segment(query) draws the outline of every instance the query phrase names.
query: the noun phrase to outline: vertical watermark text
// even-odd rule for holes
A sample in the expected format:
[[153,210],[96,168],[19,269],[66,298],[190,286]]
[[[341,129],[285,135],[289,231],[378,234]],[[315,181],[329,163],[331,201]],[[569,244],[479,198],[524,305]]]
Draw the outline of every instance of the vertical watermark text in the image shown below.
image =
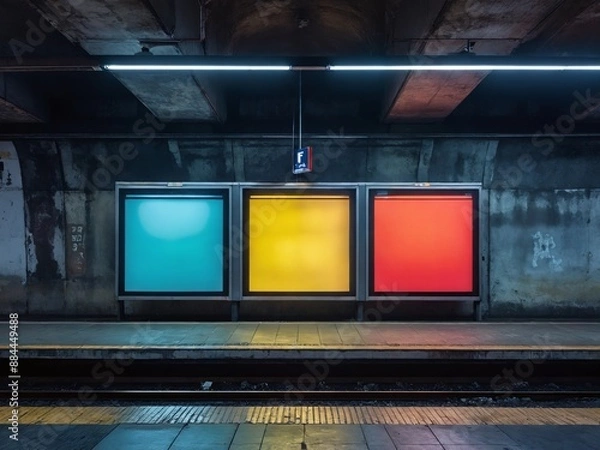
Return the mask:
[[9,329],[8,333],[9,343],[9,366],[8,385],[10,393],[9,400],[10,415],[9,424],[9,438],[15,441],[19,441],[19,381],[20,377],[19,370],[19,357],[18,353],[19,335],[18,336],[19,320],[18,313],[11,313],[9,316]]

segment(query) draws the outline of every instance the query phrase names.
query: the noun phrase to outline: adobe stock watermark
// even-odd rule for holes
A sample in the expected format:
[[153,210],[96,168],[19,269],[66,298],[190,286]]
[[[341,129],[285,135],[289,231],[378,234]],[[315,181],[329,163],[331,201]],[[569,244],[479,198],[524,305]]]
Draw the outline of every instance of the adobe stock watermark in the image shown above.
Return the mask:
[[503,178],[492,182],[492,188],[508,189],[515,188],[522,183],[525,175],[533,172],[538,164],[536,154],[547,158],[554,152],[557,144],[562,142],[566,136],[574,132],[578,122],[586,118],[600,108],[600,93],[592,94],[591,89],[587,89],[584,93],[577,91],[573,93],[574,99],[569,108],[569,112],[560,116],[552,123],[545,124],[543,128],[534,134],[531,140],[532,146],[539,150],[535,152],[525,152],[520,155],[514,165],[499,167],[498,172]]
[[100,163],[101,167],[96,168],[90,177],[86,179],[85,188],[91,192],[101,189],[106,189],[111,187],[118,176],[124,171],[127,162],[134,160],[139,154],[138,140],[147,145],[156,139],[157,133],[165,129],[166,124],[172,120],[168,118],[157,119],[152,113],[146,113],[144,117],[137,120],[133,123],[132,130],[136,137],[136,141],[126,141],[119,144],[117,153],[105,157],[101,156],[96,156]]
[[[315,389],[329,377],[332,367],[341,364],[345,359],[345,354],[341,351],[335,350],[330,352],[329,357],[324,359],[314,360],[304,360],[303,365],[306,370],[294,380],[286,380],[284,384],[286,391],[285,398],[289,401],[300,401],[304,400],[303,391],[311,391]],[[364,310],[364,319],[371,322],[382,322],[384,314],[389,314],[400,304],[401,300],[391,298],[388,299],[366,302],[369,306]],[[338,334],[343,335],[351,335],[358,332],[353,323],[343,323],[341,324],[336,324]],[[363,328],[359,333],[362,339],[368,339],[374,331]],[[382,290],[393,292],[399,291],[398,286],[393,285],[390,288],[383,286]]]
[[25,22],[26,28],[26,32],[22,39],[12,38],[8,43],[10,49],[18,64],[23,64],[25,55],[33,53],[36,49],[44,44],[49,34],[56,32],[61,22],[68,20],[74,12],[76,8],[87,0],[70,0],[67,2],[59,0],[52,0],[45,3],[49,6],[56,19],[55,24],[41,14],[37,23],[29,19]]
[[[241,257],[242,252],[247,250],[250,240],[261,236],[267,228],[274,224],[278,215],[289,207],[290,203],[288,198],[272,198],[265,204],[251,211],[251,219],[246,227],[232,227],[230,248],[234,257]],[[330,129],[327,133],[329,138],[322,147],[313,154],[313,172],[304,174],[309,183],[318,182],[333,161],[341,156],[347,149],[349,144],[353,143],[356,139],[344,137],[344,127],[337,133]],[[214,250],[222,264],[228,267],[228,261],[224,260],[223,255],[227,255],[227,249],[220,245],[214,245]],[[297,175],[292,174],[290,162],[290,169],[286,174],[283,181],[284,184],[297,182]],[[294,192],[301,194],[311,187],[301,187]]]
[[[284,381],[284,385],[286,390],[285,399],[288,401],[300,401],[304,400],[304,396],[303,391],[310,391],[314,390],[329,377],[332,367],[339,365],[346,359],[344,352],[337,350],[328,351],[328,358],[313,360],[304,360],[303,365],[306,370],[296,378],[291,380],[289,379]],[[383,315],[392,312],[399,304],[401,300],[389,300],[390,305],[384,306],[383,301],[379,300],[365,310],[364,317],[369,318],[371,322],[375,322],[382,321]],[[345,323],[341,324],[336,324],[339,334],[353,334],[357,331],[352,323]],[[367,330],[363,330],[367,336],[372,333]]]
[[[122,352],[118,352],[113,357],[99,361],[91,368],[90,375],[96,386],[87,385],[81,386],[78,390],[76,399],[54,403],[53,407],[62,408],[61,422],[73,423],[78,417],[85,417],[90,413],[86,408],[94,405],[98,398],[97,392],[101,389],[106,389],[115,384],[116,376],[123,375],[126,369],[134,364],[135,360]],[[37,428],[37,434],[22,436],[19,442],[20,448],[31,450],[45,450],[56,449],[56,442],[60,436],[73,426],[69,424],[60,425],[56,424],[45,424]],[[135,332],[129,340],[129,346],[134,345],[140,342],[148,342],[154,334],[147,323],[135,323]]]
[[521,359],[515,362],[512,366],[503,368],[501,372],[494,376],[490,381],[490,386],[493,391],[503,392],[503,397],[509,397],[520,387],[527,385],[535,371],[535,367],[545,363],[551,352],[546,349],[549,341],[549,334],[547,333],[542,336],[534,336],[532,341],[536,344],[544,348],[536,359]]

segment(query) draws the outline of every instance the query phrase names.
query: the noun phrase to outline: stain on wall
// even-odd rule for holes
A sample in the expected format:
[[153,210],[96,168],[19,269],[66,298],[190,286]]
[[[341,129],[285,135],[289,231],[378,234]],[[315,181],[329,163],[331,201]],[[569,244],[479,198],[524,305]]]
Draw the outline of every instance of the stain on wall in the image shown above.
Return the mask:
[[28,271],[29,276],[41,280],[61,279],[64,275],[64,216],[63,179],[60,161],[60,156],[54,144],[50,142],[29,142],[16,145],[23,168],[23,187],[26,204],[26,219],[29,238],[29,252]]
[[60,314],[64,312],[65,247],[64,230],[65,219],[64,214],[64,185],[59,152],[54,142],[46,141],[20,141],[14,143],[21,162],[24,197],[25,201],[26,236],[25,245],[27,256],[27,307],[29,311],[41,314]]
[[25,287],[27,272],[26,258],[24,241],[25,237],[25,226],[24,203],[20,166],[16,150],[11,142],[0,142],[0,304],[4,310],[15,312],[24,312],[26,303],[26,296]]

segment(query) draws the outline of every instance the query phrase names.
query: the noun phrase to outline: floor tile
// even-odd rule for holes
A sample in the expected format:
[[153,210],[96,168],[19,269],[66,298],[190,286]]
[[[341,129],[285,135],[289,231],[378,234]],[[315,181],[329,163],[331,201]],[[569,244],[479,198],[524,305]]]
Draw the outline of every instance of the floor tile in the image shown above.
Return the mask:
[[362,430],[365,437],[366,443],[370,450],[396,450],[396,446],[395,446],[384,425],[361,425]]
[[272,445],[277,444],[281,445],[296,444],[302,444],[304,437],[304,425],[267,425],[263,440],[263,445]]
[[91,450],[104,438],[116,428],[116,425],[63,425],[59,426],[51,425],[23,425],[19,427],[19,441],[16,442],[7,438],[0,440],[0,450],[13,450],[20,449],[43,450],[55,449],[66,450]]
[[482,444],[464,445],[445,445],[442,447],[446,450],[524,450],[523,447],[515,445],[502,445]]
[[282,444],[271,442],[273,443],[263,444],[260,446],[260,450],[301,450],[301,444],[299,443],[292,443]]
[[167,450],[181,431],[182,426],[176,425],[141,425],[125,424],[117,427],[92,449],[96,450]]
[[260,444],[263,440],[264,435],[266,427],[265,425],[240,424],[237,429],[232,443],[233,445],[256,444]]
[[428,426],[412,425],[386,425],[385,427],[396,446],[403,445],[415,445],[432,444],[436,445],[440,443]]
[[229,450],[231,445],[227,444],[204,444],[198,443],[188,442],[186,443],[175,444],[168,448],[168,450]]
[[366,444],[328,444],[322,443],[324,444],[315,444],[308,446],[308,450],[369,450]]
[[188,425],[183,429],[169,450],[227,450],[233,439],[237,426],[226,424],[202,424],[198,425]]
[[423,445],[399,445],[397,446],[397,450],[444,450],[444,447],[441,445],[425,444],[421,444]]
[[496,426],[431,426],[430,428],[444,448],[448,445],[473,445],[477,444],[494,445],[501,445],[517,447],[517,443]]
[[364,444],[365,442],[364,436],[360,425],[306,425],[305,432],[305,441],[309,448],[312,448],[314,444],[319,444],[321,443],[334,445],[339,444]]
[[600,426],[569,426],[565,425],[561,426],[553,426],[547,425],[541,426],[525,425],[523,426],[517,425],[498,426],[499,428],[516,442],[528,450],[560,450],[564,449],[577,450],[583,450],[600,449]]

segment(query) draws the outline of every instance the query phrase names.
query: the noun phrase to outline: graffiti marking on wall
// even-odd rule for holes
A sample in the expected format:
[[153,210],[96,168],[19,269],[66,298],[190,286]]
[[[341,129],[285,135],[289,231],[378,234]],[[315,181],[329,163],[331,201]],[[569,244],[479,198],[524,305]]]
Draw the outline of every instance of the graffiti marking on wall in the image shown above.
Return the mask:
[[533,255],[532,266],[537,269],[539,260],[549,260],[550,267],[556,272],[562,271],[562,259],[557,258],[553,253],[556,247],[556,245],[552,236],[548,234],[543,234],[539,231],[533,235]]

